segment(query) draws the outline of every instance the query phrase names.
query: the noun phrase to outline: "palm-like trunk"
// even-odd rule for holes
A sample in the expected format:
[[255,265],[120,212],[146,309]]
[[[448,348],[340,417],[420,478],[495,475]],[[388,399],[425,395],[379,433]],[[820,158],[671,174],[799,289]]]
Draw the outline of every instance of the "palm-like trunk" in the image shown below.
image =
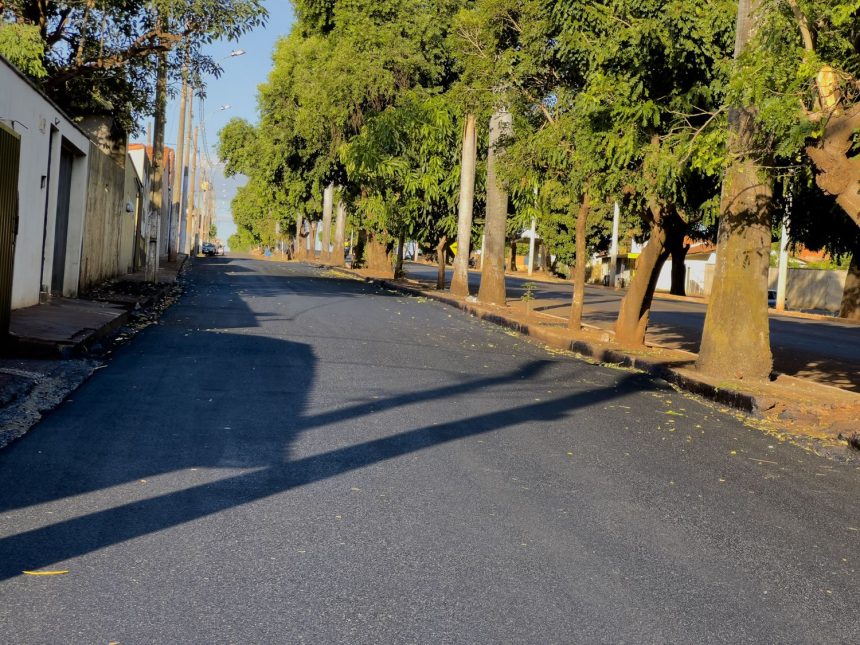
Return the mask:
[[309,258],[312,262],[316,260],[316,245],[317,237],[318,221],[310,221],[310,228],[309,243],[308,254]]
[[334,195],[334,183],[329,183],[324,190],[322,230],[322,249],[320,259],[322,263],[327,264],[331,263],[331,225]]
[[493,113],[490,123],[487,168],[487,189],[484,256],[482,260],[482,270],[478,298],[481,302],[497,305],[506,305],[505,265],[505,249],[508,196],[498,179],[496,169],[498,158],[503,152],[498,144],[503,137],[509,136],[512,125],[511,114],[506,110],[500,109]]
[[[590,208],[590,197],[586,189],[577,213],[576,223],[575,254],[575,263],[573,275],[573,294],[570,319],[568,327],[575,330],[581,329],[581,325],[585,288],[586,248],[586,239],[587,221]],[[515,246],[512,246],[512,252],[515,256]]]
[[468,262],[469,258],[474,200],[476,161],[477,156],[476,141],[476,123],[474,114],[467,114],[465,119],[461,163],[459,204],[458,209],[458,222],[457,253],[454,264],[454,273],[451,284],[451,293],[456,295],[465,296],[469,295],[468,276]]
[[[715,274],[704,326],[697,366],[701,372],[720,378],[766,379],[772,368],[767,307],[767,286],[771,232],[772,187],[765,171],[754,157],[756,127],[752,110],[747,108],[732,108],[729,112],[729,150],[733,160],[726,172],[722,189]],[[739,0],[735,57],[740,55],[755,28],[755,18],[761,0]]]

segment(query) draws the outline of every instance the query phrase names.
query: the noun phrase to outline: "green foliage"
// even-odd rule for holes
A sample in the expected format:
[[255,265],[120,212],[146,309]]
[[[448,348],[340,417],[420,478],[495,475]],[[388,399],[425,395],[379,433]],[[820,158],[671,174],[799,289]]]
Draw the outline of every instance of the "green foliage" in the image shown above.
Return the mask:
[[10,54],[24,71],[42,84],[44,90],[73,116],[104,114],[113,116],[126,130],[133,132],[140,117],[153,111],[155,55],[160,51],[168,51],[171,74],[176,78],[183,63],[189,65],[193,79],[200,85],[204,74],[220,74],[218,62],[203,52],[204,45],[220,39],[234,39],[264,22],[267,15],[262,0],[153,0],[146,2],[133,2],[129,0],[94,0],[71,2],[46,2],[42,0],[15,0],[0,4],[0,53]]
[[36,25],[9,23],[0,23],[0,54],[19,68],[26,74],[35,79],[44,78],[47,74],[43,62],[45,45],[40,36],[39,29]]
[[[455,113],[436,99],[450,81],[452,62],[446,46],[448,24],[460,3],[450,0],[314,1],[297,2],[298,21],[289,35],[279,41],[273,56],[274,65],[267,82],[259,88],[260,125],[232,122],[220,134],[220,153],[229,172],[247,174],[258,191],[265,191],[284,207],[270,215],[295,222],[297,217],[320,218],[322,189],[332,181],[343,187],[341,197],[362,225],[379,233],[407,232],[413,237],[423,230],[421,222],[437,224],[450,214],[450,203],[456,181],[457,126]],[[258,201],[249,195],[234,204],[234,217],[244,220],[261,239],[266,232]]]

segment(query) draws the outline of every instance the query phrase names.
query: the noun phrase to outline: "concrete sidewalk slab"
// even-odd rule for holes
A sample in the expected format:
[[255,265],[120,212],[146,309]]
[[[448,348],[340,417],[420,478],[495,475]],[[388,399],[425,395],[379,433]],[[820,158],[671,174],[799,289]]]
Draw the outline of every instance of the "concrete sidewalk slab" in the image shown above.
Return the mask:
[[119,305],[102,302],[77,299],[58,298],[46,303],[13,311],[10,326],[10,344],[13,353],[47,357],[51,356],[64,357],[79,349],[96,338],[113,330],[127,319],[128,309]]
[[122,276],[96,286],[88,293],[86,298],[55,298],[45,303],[12,311],[9,337],[4,343],[3,354],[36,358],[69,358],[127,322],[131,311],[150,306],[161,298],[175,283],[188,256],[181,255],[174,263],[163,259],[155,283],[146,281],[144,272],[140,271]]

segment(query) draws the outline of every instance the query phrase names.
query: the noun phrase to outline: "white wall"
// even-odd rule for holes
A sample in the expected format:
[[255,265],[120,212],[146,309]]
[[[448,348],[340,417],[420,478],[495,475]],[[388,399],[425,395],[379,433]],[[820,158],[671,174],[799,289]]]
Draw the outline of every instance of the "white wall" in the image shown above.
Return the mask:
[[[786,308],[800,310],[811,310],[815,309],[838,312],[840,308],[847,272],[842,270],[796,269],[789,268],[787,276],[786,293]],[[778,268],[769,268],[768,288],[776,290],[777,286]]]
[[13,66],[0,57],[0,118],[21,136],[21,152],[18,187],[19,193],[19,230],[16,242],[12,297],[12,309],[38,304],[40,291],[43,287],[49,291],[52,273],[60,149],[64,145],[76,155],[73,160],[63,296],[77,296],[83,229],[87,174],[88,138],[64,114],[30,84]]

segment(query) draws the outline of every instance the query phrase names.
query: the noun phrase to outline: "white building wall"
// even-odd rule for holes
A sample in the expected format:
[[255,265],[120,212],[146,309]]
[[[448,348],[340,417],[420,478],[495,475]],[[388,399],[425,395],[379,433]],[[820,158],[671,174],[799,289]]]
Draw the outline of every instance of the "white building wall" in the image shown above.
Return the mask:
[[50,291],[53,257],[60,152],[63,145],[73,153],[66,259],[62,293],[66,296],[76,296],[78,287],[87,177],[88,138],[64,114],[28,82],[11,64],[0,57],[0,118],[21,136],[21,152],[18,187],[19,193],[19,229],[16,241],[12,296],[12,309],[39,304],[40,291]]

